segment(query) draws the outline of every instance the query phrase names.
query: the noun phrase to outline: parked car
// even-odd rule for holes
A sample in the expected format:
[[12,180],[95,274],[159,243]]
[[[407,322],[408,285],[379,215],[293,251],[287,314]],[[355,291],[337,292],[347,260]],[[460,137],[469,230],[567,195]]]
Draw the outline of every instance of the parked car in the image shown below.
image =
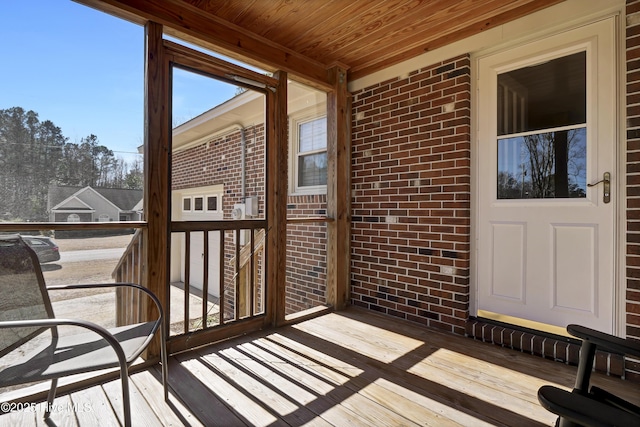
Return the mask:
[[28,236],[24,235],[22,237],[23,241],[32,248],[38,257],[39,261],[41,264],[60,260],[59,246],[50,238],[43,236]]

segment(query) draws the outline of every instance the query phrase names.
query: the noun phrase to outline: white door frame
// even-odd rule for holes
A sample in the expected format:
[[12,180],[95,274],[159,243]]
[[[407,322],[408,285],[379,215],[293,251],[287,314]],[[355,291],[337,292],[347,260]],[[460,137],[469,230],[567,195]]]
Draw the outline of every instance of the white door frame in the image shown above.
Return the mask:
[[[623,91],[625,78],[624,59],[624,31],[619,13],[614,13],[594,19],[586,24],[608,19],[613,21],[615,36],[615,68],[614,72],[616,93],[614,102],[617,108],[613,125],[616,132],[616,140],[614,150],[614,165],[617,169],[614,183],[617,196],[614,213],[614,242],[613,246],[614,254],[613,274],[614,280],[613,311],[614,315],[613,326],[614,333],[620,336],[625,336],[625,293],[626,285],[625,281],[626,225],[626,193],[625,189],[626,175],[626,164],[623,140],[625,129],[624,111],[626,105]],[[471,189],[472,193],[471,202],[472,218],[471,227],[470,312],[471,317],[478,314],[478,243],[479,229],[478,200],[479,195],[478,188],[480,169],[478,161],[478,151],[480,147],[480,137],[478,133],[479,107],[478,92],[479,88],[478,65],[480,58],[517,47],[515,43],[511,42],[500,48],[494,47],[472,55],[472,106],[473,110],[471,163],[472,173]],[[541,33],[536,37],[527,37],[527,40],[520,43],[522,45],[583,26],[584,22],[579,25],[574,24],[559,31]]]

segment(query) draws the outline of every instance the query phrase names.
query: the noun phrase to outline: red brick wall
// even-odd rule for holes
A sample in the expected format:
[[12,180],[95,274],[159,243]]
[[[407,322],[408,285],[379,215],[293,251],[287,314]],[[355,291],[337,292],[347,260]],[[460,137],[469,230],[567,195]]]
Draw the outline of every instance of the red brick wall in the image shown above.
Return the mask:
[[[241,203],[241,134],[239,130],[225,136],[214,139],[205,144],[172,153],[172,190],[220,184],[224,184],[225,192],[223,199],[223,206],[225,218],[230,218],[234,203]],[[247,150],[246,171],[246,196],[260,196],[260,213],[264,215],[264,125],[260,125],[245,129],[245,137]]]
[[[626,39],[626,139],[626,190],[627,196],[626,205],[627,209],[626,222],[627,231],[626,246],[626,332],[627,336],[640,339],[640,0],[627,0],[626,11],[627,16]],[[627,361],[628,374],[633,376],[640,381],[640,363]]]
[[[290,314],[321,305],[326,304],[326,225],[315,223],[297,224],[289,223],[287,227],[287,263],[286,310],[286,314]],[[288,197],[287,218],[315,217],[326,215],[326,195],[301,195]]]
[[352,154],[352,272],[351,303],[405,319],[464,335],[469,312],[470,196],[470,151],[471,95],[470,60],[468,56],[461,56],[364,89],[353,93]]

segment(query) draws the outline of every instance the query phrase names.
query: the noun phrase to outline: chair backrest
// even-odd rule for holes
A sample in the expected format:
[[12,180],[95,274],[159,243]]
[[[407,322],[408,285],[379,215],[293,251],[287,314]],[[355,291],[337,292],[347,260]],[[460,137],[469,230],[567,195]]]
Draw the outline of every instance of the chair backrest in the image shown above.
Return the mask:
[[[1,235],[0,240],[0,321],[14,321],[53,318],[54,316],[51,304],[37,256],[33,250],[17,235]],[[47,329],[38,327],[28,328],[0,328],[0,357],[8,353]],[[57,330],[52,329],[53,336],[57,336]]]

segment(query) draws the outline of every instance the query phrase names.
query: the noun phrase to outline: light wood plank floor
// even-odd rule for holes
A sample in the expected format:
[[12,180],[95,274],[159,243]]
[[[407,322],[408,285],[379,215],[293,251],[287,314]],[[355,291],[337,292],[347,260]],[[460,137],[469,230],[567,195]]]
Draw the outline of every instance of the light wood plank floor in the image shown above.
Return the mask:
[[[568,389],[573,385],[575,368],[519,352],[432,330],[358,309],[351,309],[344,312],[333,313],[292,326],[239,338],[171,358],[169,369],[171,392],[170,404],[164,403],[157,368],[131,375],[133,426],[415,426],[552,426],[556,417],[541,408],[536,397],[537,389],[544,384],[556,384]],[[122,409],[119,381],[114,381],[58,397],[54,403],[51,425],[68,426],[120,425]],[[16,411],[0,416],[0,426],[43,426],[41,403],[34,411]],[[640,404],[640,385],[596,375],[594,381]]]

